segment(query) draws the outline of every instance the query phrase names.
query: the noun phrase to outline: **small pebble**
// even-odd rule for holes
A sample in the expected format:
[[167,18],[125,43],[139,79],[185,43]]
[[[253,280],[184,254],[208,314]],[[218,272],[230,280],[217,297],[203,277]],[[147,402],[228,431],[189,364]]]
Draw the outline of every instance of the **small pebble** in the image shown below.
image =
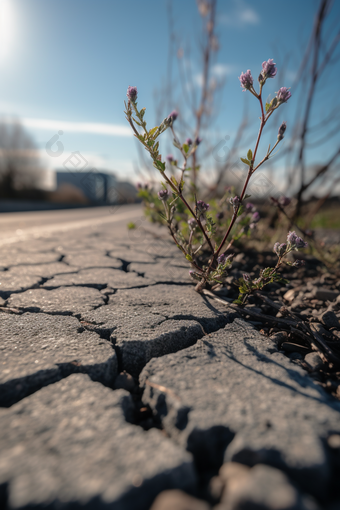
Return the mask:
[[340,324],[338,319],[335,313],[334,312],[329,310],[323,313],[320,318],[321,322],[327,327],[329,328],[333,327],[339,329],[340,329]]
[[313,295],[316,299],[325,301],[327,300],[331,301],[335,300],[339,296],[338,292],[323,288],[318,288],[320,289],[314,289],[313,291]]
[[305,361],[308,365],[311,370],[314,371],[321,370],[319,369],[323,368],[324,364],[321,358],[318,353],[314,352],[311,352],[305,356]]
[[273,334],[270,336],[270,340],[271,340],[277,344],[279,346],[287,339],[288,335],[289,334],[285,331],[281,331],[283,332],[278,332]]

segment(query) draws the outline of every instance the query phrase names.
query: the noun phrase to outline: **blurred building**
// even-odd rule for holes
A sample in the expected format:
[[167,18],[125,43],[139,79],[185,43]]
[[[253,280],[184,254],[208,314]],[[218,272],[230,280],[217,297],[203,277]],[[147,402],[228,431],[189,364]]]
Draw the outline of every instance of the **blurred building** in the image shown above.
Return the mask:
[[57,191],[72,187],[73,189],[77,189],[79,193],[83,195],[84,199],[89,203],[94,204],[114,204],[123,201],[119,191],[119,187],[115,174],[94,170],[87,172],[56,171],[56,177]]

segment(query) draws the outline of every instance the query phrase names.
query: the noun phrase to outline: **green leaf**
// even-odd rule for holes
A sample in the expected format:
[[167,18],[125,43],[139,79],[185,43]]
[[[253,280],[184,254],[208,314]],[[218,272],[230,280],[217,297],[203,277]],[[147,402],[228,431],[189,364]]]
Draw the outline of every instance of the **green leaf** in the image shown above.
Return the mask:
[[136,228],[136,224],[132,222],[130,222],[127,224],[127,228],[130,230],[134,229]]
[[247,158],[250,162],[252,159],[252,151],[250,148],[247,153]]
[[251,197],[251,195],[247,194],[246,193],[243,199],[243,200],[247,200],[246,199]]
[[244,209],[244,207],[245,206],[241,205],[238,210],[237,215],[238,216],[239,216],[243,213]]
[[163,161],[155,160],[153,163],[153,164],[156,168],[162,172],[166,171],[165,170],[165,163],[161,162]]
[[182,192],[184,187],[184,180],[182,177],[181,180],[179,184],[179,191]]
[[176,185],[174,186],[178,186],[178,183],[175,177],[173,176],[171,176],[171,181]]
[[270,103],[267,103],[266,101],[265,108],[266,113],[268,111],[270,107]]
[[152,147],[154,145],[155,141],[152,139],[151,139],[147,141],[147,145],[150,147]]
[[157,126],[153,128],[149,131],[149,136],[152,137],[154,133],[158,130],[158,126]]
[[192,257],[188,254],[186,254],[186,259],[191,262],[193,261]]
[[189,149],[189,145],[184,143],[183,146],[182,146],[185,153],[188,153]]
[[240,158],[243,163],[249,166],[250,166],[250,161],[249,163],[248,159],[242,158]]

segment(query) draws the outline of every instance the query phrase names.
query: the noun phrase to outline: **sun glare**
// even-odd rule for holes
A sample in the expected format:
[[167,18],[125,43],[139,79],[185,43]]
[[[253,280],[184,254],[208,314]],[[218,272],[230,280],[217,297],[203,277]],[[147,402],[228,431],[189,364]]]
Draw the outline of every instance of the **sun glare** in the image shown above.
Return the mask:
[[9,56],[10,52],[11,44],[13,40],[13,8],[12,10],[13,5],[11,0],[0,0],[0,57],[1,61],[5,60]]

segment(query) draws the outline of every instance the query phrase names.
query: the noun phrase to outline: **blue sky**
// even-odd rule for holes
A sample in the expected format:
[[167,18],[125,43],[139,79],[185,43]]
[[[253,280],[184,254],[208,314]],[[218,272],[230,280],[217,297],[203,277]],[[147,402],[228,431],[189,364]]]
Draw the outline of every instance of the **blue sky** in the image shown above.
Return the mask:
[[[129,131],[123,111],[127,85],[138,85],[139,106],[145,106],[150,124],[155,120],[154,89],[160,86],[166,74],[168,46],[167,0],[124,1],[110,0],[0,0],[1,31],[0,40],[0,115],[5,118],[15,117],[21,119],[34,138],[47,166],[51,168],[60,167],[71,152],[79,151],[93,167],[110,169],[122,178],[136,179],[132,165],[137,159],[135,142]],[[227,80],[215,130],[232,138],[241,117],[246,94],[241,91],[238,77],[243,70],[251,69],[255,78],[258,74],[263,60],[273,57],[278,67],[286,67],[285,84],[269,79],[265,95],[273,94],[282,85],[291,86],[313,22],[313,18],[319,2],[315,0],[288,0],[284,2],[264,0],[220,0],[218,4],[217,25],[220,47],[214,72]],[[201,22],[195,0],[171,0],[176,28],[186,49],[186,41],[195,46],[195,31]],[[64,150],[60,157],[47,156],[45,145],[58,130],[64,131],[60,137]],[[282,120],[289,120],[298,106],[292,99],[290,105],[284,105],[274,121],[278,126]],[[335,98],[338,89],[337,85],[329,88],[328,99]],[[340,2],[335,2],[333,20],[340,15]],[[258,113],[251,101],[250,113],[256,123]],[[196,60],[192,64],[199,83],[200,68]],[[322,110],[322,97],[313,114],[317,118]],[[309,158],[321,158],[325,155],[319,150]],[[340,69],[333,73],[340,79]]]

